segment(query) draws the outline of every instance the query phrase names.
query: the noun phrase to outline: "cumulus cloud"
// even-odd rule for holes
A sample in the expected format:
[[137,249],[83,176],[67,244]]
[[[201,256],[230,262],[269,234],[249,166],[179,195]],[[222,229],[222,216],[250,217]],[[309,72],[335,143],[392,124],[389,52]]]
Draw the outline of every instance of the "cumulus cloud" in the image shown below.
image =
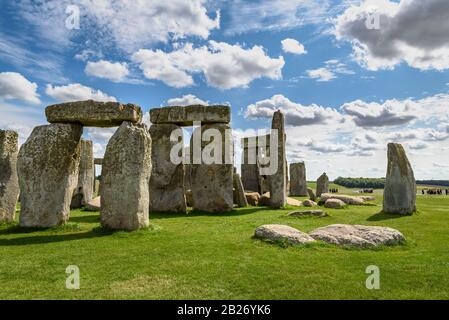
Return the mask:
[[409,123],[418,117],[417,112],[416,103],[410,100],[403,101],[393,100],[389,100],[382,104],[376,103],[374,102],[368,103],[361,100],[357,100],[352,102],[344,104],[341,108],[342,111],[351,116],[357,125],[363,127],[374,127],[395,126]]
[[307,52],[305,49],[304,45],[303,45],[296,40],[296,39],[287,38],[281,41],[283,51],[287,53],[290,53],[298,55],[306,54]]
[[[206,8],[206,0],[174,0],[166,1],[162,0],[142,1],[113,0],[107,1],[75,0],[46,0],[45,4],[29,0],[20,0],[15,4],[23,18],[34,26],[35,31],[42,37],[55,45],[70,46],[71,40],[81,34],[93,45],[98,44],[107,48],[112,44],[116,48],[130,52],[146,46],[161,42],[166,43],[172,39],[180,39],[190,36],[194,36],[204,39],[208,38],[211,30],[219,28],[220,22],[220,16],[219,11],[212,13],[214,17],[210,17]],[[80,8],[81,18],[81,30],[68,30],[65,26],[67,15],[65,11],[68,5],[75,5]]]
[[[350,41],[353,47],[355,59],[363,66],[371,70],[392,69],[403,61],[415,68],[444,70],[449,68],[449,18],[449,2],[445,0],[402,0],[394,2],[389,0],[366,0],[362,3],[351,6],[335,20],[335,34],[337,39]],[[379,17],[379,28],[367,28],[367,18],[377,16]]]
[[96,77],[110,80],[116,82],[120,82],[124,80],[128,76],[129,72],[128,68],[126,63],[113,62],[102,60],[100,60],[95,62],[89,61],[85,68],[85,74]]
[[207,101],[205,101],[191,94],[186,94],[188,95],[183,95],[182,97],[176,98],[172,98],[167,101],[167,105],[170,106],[179,106],[198,105],[207,105],[210,103]]
[[38,84],[28,81],[24,76],[19,73],[13,72],[0,72],[0,100],[18,100],[29,103],[36,104],[40,103],[39,95],[37,92]]
[[349,75],[356,74],[352,70],[348,69],[346,65],[338,60],[334,59],[325,62],[325,66],[320,68],[308,70],[306,72],[307,76],[312,79],[315,79],[319,82],[327,82],[332,80],[338,78],[338,74],[344,74]]
[[299,126],[319,124],[326,124],[331,120],[337,122],[342,122],[344,119],[337,110],[330,108],[325,108],[314,104],[306,106],[291,101],[283,95],[275,95],[271,98],[257,102],[248,106],[245,113],[245,118],[271,118],[276,110],[281,110],[285,115],[285,121],[287,125]]
[[117,101],[115,97],[107,95],[107,94],[101,91],[82,85],[78,83],[71,84],[62,86],[53,86],[49,83],[46,88],[45,93],[59,102],[68,102],[73,101],[88,100],[90,99],[98,101],[106,101],[104,102],[113,101]]
[[190,43],[167,53],[160,50],[141,49],[133,55],[132,60],[139,64],[140,68],[148,79],[159,80],[170,86],[178,88],[189,86],[195,84],[192,75],[199,73],[203,74],[208,84],[221,89],[229,89],[248,86],[253,80],[264,77],[272,79],[279,79],[283,76],[281,72],[285,63],[283,57],[275,58],[269,58],[261,46],[257,46],[247,49],[243,48],[239,45],[232,45],[223,42],[209,41],[208,45],[196,48]]

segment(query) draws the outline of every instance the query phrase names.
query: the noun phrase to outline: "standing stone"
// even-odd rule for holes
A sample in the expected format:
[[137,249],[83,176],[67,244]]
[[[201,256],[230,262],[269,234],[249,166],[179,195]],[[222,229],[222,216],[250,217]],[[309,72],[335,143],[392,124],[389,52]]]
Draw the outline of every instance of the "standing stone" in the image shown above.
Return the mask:
[[317,179],[316,196],[319,197],[324,193],[328,193],[329,191],[329,179],[325,172]]
[[18,134],[13,131],[8,131],[0,130],[0,223],[7,222],[12,222],[15,218],[16,206],[19,194],[19,186],[17,174],[18,139]]
[[306,177],[305,163],[301,162],[299,163],[294,163],[290,164],[290,196],[308,196]]
[[235,201],[234,201],[238,206],[239,207],[246,207],[249,205],[248,204],[242,182],[239,174],[234,174],[234,183],[235,197]]
[[151,137],[145,125],[141,124],[134,124],[130,122],[124,122],[117,130],[108,143],[104,157],[102,169],[101,208],[101,225],[106,228],[132,231],[149,225],[149,184],[151,173]]
[[77,184],[80,156],[80,141],[83,129],[80,124],[50,124],[52,125],[39,126],[35,128],[26,142],[22,146],[19,152],[17,165],[21,196],[21,202],[20,225],[26,227],[52,227],[66,223],[69,218],[71,200],[73,191]]
[[[226,138],[226,135],[230,136],[230,126],[226,124],[208,124],[194,130],[191,141],[191,157],[193,162],[191,168],[191,183],[192,191],[193,209],[206,212],[225,212],[233,209],[233,169],[232,156],[226,162],[226,149],[230,149],[232,145],[232,137]],[[199,150],[202,154],[206,147],[209,148],[215,145],[217,150],[221,147],[218,139],[217,142],[201,141],[201,136],[199,141],[195,142],[197,136],[204,133],[209,129],[216,129],[220,133],[222,138],[221,143],[222,153],[221,160],[221,164],[214,163],[208,164],[204,163],[204,158],[202,164],[194,163]],[[195,145],[201,143],[201,147],[198,151]],[[214,156],[216,154],[211,152]]]
[[276,111],[273,116],[272,125],[272,130],[278,130],[278,138],[277,155],[271,155],[272,158],[277,156],[278,160],[277,163],[278,167],[276,173],[269,177],[270,189],[270,208],[280,208],[285,206],[287,198],[286,191],[286,187],[287,183],[286,178],[286,166],[285,143],[285,139],[284,116],[281,111]]
[[81,140],[81,150],[79,170],[78,177],[78,184],[75,189],[73,193],[71,204],[71,209],[80,208],[85,205],[93,199],[93,194],[95,186],[95,169],[93,153],[93,145],[92,141],[86,140]]
[[179,143],[183,144],[183,141],[171,141],[170,137],[173,131],[178,130],[182,130],[178,126],[170,124],[153,124],[150,128],[150,132],[152,143],[152,170],[150,182],[150,212],[159,212],[186,213],[187,209],[184,182],[185,174],[183,162],[177,164],[173,163],[170,158],[170,154],[174,146]]
[[383,205],[383,211],[386,213],[407,215],[416,212],[416,197],[417,189],[413,171],[402,145],[393,143],[388,144],[388,145],[388,160],[387,173],[384,192]]
[[316,196],[313,190],[314,189],[308,188],[307,189],[308,195],[311,201],[316,201]]

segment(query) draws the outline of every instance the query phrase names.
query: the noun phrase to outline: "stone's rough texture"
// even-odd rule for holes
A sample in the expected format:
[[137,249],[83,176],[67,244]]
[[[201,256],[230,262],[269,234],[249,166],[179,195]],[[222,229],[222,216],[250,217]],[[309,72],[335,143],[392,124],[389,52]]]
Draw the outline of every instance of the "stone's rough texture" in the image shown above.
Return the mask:
[[199,123],[199,120],[202,124],[219,123],[223,123],[228,124],[231,119],[231,111],[229,106],[217,106],[192,105],[190,106],[176,106],[150,109],[150,121],[154,124],[175,124],[181,126],[192,126],[194,121]]
[[261,239],[267,240],[275,242],[281,242],[286,241],[291,244],[304,244],[316,241],[312,237],[294,228],[284,225],[270,224],[272,225],[263,225],[259,227],[255,230],[255,237]]
[[242,177],[241,177],[243,185],[245,190],[252,191],[257,191],[257,193],[260,189],[259,182],[259,169],[257,164],[248,164],[242,163],[241,165],[241,169]]
[[346,207],[346,203],[341,200],[337,199],[330,198],[332,199],[328,199],[324,204],[325,207],[327,208],[340,209]]
[[0,130],[0,223],[5,222],[13,222],[15,218],[16,206],[19,194],[19,185],[17,173],[18,142],[18,134],[13,131],[8,131]]
[[[193,132],[190,145],[193,163],[191,167],[191,181],[193,201],[193,209],[206,212],[225,212],[233,209],[233,181],[234,167],[231,159],[226,159],[227,150],[231,150],[232,147],[231,130],[229,125],[217,123],[205,125],[198,128]],[[221,144],[212,137],[211,141],[202,141],[201,146],[201,152],[203,155],[208,154],[215,155],[214,151],[218,153],[221,145],[221,159],[220,163],[205,164],[204,160],[199,164],[195,164],[195,155],[198,151],[193,152],[195,147],[194,137],[201,133],[202,138],[206,132],[210,133],[214,132],[219,133],[222,139]]]
[[102,165],[103,163],[103,158],[95,158],[94,160],[94,164],[97,165]]
[[100,127],[110,127],[119,126],[125,121],[136,123],[142,122],[142,112],[139,106],[132,104],[123,104],[116,102],[101,102],[90,100],[85,101],[71,102],[48,106],[45,111],[49,123],[79,123],[85,126]]
[[93,145],[92,141],[85,140],[81,140],[81,144],[80,161],[78,177],[78,183],[73,193],[71,204],[71,209],[80,208],[88,203],[93,197],[95,178],[95,173],[93,153]]
[[186,203],[188,207],[193,207],[193,200],[192,191],[190,190],[186,190]]
[[302,161],[301,163],[294,163],[290,164],[290,196],[308,196],[306,177],[306,172],[305,165]]
[[317,183],[316,192],[316,196],[319,197],[324,193],[328,193],[329,191],[329,179],[325,172],[318,178]]
[[316,201],[316,196],[314,192],[311,188],[308,188],[307,191],[308,191],[308,195],[311,201]]
[[305,211],[294,211],[289,213],[288,216],[296,217],[311,216],[325,217],[328,216],[327,213],[321,210],[309,210]]
[[405,240],[405,237],[398,231],[394,229],[386,227],[365,226],[357,225],[352,225],[336,224],[316,229],[309,234],[316,240],[320,240],[332,244],[347,246],[368,247],[384,245],[395,245]]
[[308,199],[303,201],[303,205],[306,207],[312,207],[317,206],[317,203],[311,200]]
[[257,192],[245,192],[245,194],[248,204],[252,206],[258,206],[260,198],[260,194]]
[[388,146],[388,160],[387,173],[384,191],[383,206],[383,210],[385,213],[398,214],[413,214],[416,210],[416,197],[417,189],[413,171],[402,145],[391,143]]
[[93,199],[86,204],[85,209],[88,211],[100,211],[101,209],[101,198],[100,196]]
[[280,111],[276,111],[273,116],[272,123],[272,129],[277,130],[278,134],[278,142],[277,155],[271,155],[271,159],[272,158],[277,156],[277,171],[269,177],[270,191],[271,196],[270,203],[270,207],[275,209],[280,208],[286,205],[287,201],[287,192],[286,185],[287,187],[286,174],[286,164],[285,141],[284,114]]
[[270,194],[271,193],[267,192],[265,193],[260,197],[259,201],[259,205],[262,206],[270,206]]
[[77,183],[80,155],[80,140],[82,132],[82,126],[77,124],[52,124],[34,128],[30,136],[20,149],[17,164],[20,187],[21,210],[20,217],[20,225],[26,227],[51,227],[63,224],[68,221],[72,195]]
[[329,199],[337,199],[342,201],[346,204],[351,205],[364,205],[365,203],[364,199],[360,197],[355,196],[343,195],[335,194],[325,193],[321,195],[320,200],[320,204],[326,203],[325,202]]
[[302,206],[303,204],[302,202],[293,198],[289,197],[287,197],[287,204],[291,206]]
[[233,178],[235,193],[236,198],[234,202],[239,206],[237,207],[246,207],[248,206],[248,202],[244,191],[242,182],[239,174],[235,174],[234,173]]
[[130,122],[124,122],[117,130],[108,143],[104,157],[104,161],[102,169],[101,208],[101,212],[100,217],[102,226],[109,229],[134,230],[147,226],[149,223],[149,183],[151,172],[151,137],[145,125],[137,125]]
[[191,164],[185,164],[184,167],[184,185],[186,190],[190,190],[191,188]]
[[150,212],[158,212],[187,213],[184,182],[185,175],[183,163],[176,164],[171,161],[170,154],[174,146],[183,141],[171,141],[170,137],[173,131],[180,129],[178,126],[169,124],[153,124],[150,128],[150,132],[152,144],[152,170],[150,182]]

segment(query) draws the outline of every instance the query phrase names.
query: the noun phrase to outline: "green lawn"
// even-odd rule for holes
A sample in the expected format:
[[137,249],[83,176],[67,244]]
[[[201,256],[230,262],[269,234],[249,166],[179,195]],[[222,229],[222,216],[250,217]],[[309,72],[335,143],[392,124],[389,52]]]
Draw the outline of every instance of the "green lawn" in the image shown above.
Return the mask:
[[[66,226],[48,230],[23,230],[14,225],[0,225],[0,299],[7,299],[214,299],[449,299],[449,196],[418,196],[419,213],[412,216],[399,217],[380,214],[381,206],[352,207],[341,210],[327,210],[331,216],[324,218],[286,218],[289,209],[276,211],[251,207],[220,215],[193,213],[187,216],[151,214],[151,228],[132,233],[103,231],[99,226],[99,214],[73,210],[70,223]],[[405,245],[374,250],[346,249],[324,244],[316,244],[305,247],[284,247],[263,242],[252,238],[255,228],[266,223],[286,224],[307,232],[317,227],[338,223],[390,226],[399,230],[409,239]],[[65,288],[66,275],[65,270],[68,265],[78,265],[80,269],[81,290],[69,290]],[[381,269],[381,290],[367,290],[365,268],[370,265],[376,265]],[[381,204],[381,196],[377,195],[377,204]]]

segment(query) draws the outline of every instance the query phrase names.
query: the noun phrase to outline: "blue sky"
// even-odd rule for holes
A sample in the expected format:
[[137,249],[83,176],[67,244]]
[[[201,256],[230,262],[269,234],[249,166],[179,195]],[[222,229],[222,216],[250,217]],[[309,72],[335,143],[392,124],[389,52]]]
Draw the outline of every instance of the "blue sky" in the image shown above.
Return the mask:
[[[384,176],[386,166],[386,144],[393,141],[404,143],[418,179],[449,179],[449,4],[446,0],[358,1],[307,0],[211,1],[194,0],[188,1],[95,1],[85,0],[57,1],[3,0],[0,21],[0,127],[17,130],[23,143],[34,126],[46,123],[44,109],[46,105],[72,100],[95,99],[137,103],[146,111],[153,107],[198,102],[213,104],[230,104],[232,109],[232,125],[236,137],[254,134],[254,130],[269,128],[271,115],[278,108],[286,113],[288,154],[289,162],[306,161],[309,179],[314,179],[325,170],[333,178],[340,176]],[[84,136],[94,140],[96,156],[101,156],[113,129],[86,128]],[[366,20],[378,18],[378,24],[367,28]],[[79,30],[76,26],[76,10],[79,10]]]

